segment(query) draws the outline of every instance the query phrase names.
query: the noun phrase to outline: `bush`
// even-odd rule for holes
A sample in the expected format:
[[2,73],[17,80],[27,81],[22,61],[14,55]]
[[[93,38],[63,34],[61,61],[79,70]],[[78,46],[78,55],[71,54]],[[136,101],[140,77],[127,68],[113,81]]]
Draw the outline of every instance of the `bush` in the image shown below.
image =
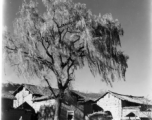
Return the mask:
[[54,106],[48,106],[42,105],[44,106],[41,106],[39,111],[38,114],[38,120],[53,120],[54,118],[55,110]]

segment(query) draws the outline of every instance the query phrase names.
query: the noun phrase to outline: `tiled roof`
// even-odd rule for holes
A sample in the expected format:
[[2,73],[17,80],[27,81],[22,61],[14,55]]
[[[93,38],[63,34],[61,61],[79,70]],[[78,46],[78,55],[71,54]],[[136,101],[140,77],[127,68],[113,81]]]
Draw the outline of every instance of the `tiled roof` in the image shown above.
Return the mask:
[[[22,84],[14,93],[14,95],[23,89],[23,87],[24,87],[33,94],[36,95],[40,95],[41,97],[35,98],[32,100],[37,101],[49,99],[53,97],[52,94],[51,90],[47,87],[43,87],[32,85],[26,84]],[[99,99],[102,95],[103,94],[91,93],[85,93],[74,90],[71,91],[71,92],[76,94],[81,97],[86,101],[93,100],[91,101],[95,101]],[[58,89],[53,88],[54,91],[57,96],[58,93]]]
[[93,101],[97,101],[100,97],[102,97],[104,93],[85,93],[77,91],[73,90],[75,91],[71,91],[78,95],[82,97],[82,99],[83,97],[85,101],[89,101],[89,100]]
[[2,91],[2,98],[7,99],[9,99],[16,100],[15,96],[8,92],[6,92]]
[[[89,101],[90,100],[95,101],[101,97],[101,94],[93,93],[85,93],[77,91],[71,90],[73,91],[69,91],[71,92],[78,95],[79,96],[85,100],[83,101]],[[45,95],[46,96],[37,97],[39,98],[34,98],[33,101],[37,101],[46,100],[52,98],[53,98],[53,96],[49,96]]]
[[[24,86],[33,94],[41,95],[45,96],[49,96],[53,94],[52,93],[51,90],[47,87],[42,87],[33,85],[25,84]],[[55,93],[56,95],[58,91],[57,90],[57,89],[53,89]]]
[[33,98],[33,100],[34,102],[39,101],[47,100],[53,98],[53,96],[48,96],[44,95],[46,96],[36,97],[38,98]]
[[[102,98],[108,93],[109,93],[118,98],[122,100],[124,100],[135,103],[141,104],[152,105],[152,103],[142,96],[136,96],[126,95],[120,94],[113,92],[110,91],[102,93],[85,93],[74,90],[71,91],[71,92],[81,97],[85,102],[90,100],[95,102]],[[24,87],[29,90],[32,94],[38,95],[42,96],[38,98],[35,98],[35,100],[42,100],[46,99],[45,100],[50,98],[52,97],[52,93],[50,89],[47,87],[43,87],[32,85],[26,84],[24,84],[20,86],[14,93],[14,95]],[[53,87],[53,89],[56,95],[58,94],[58,89],[54,89]]]
[[113,92],[110,91],[105,94],[109,93],[118,98],[122,100],[129,101],[129,102],[141,104],[152,105],[151,101],[150,101],[144,97],[142,96],[136,96],[126,95],[120,94]]
[[[20,86],[14,93],[15,94],[21,90],[22,90],[23,86],[24,87],[33,94],[35,95],[46,96],[51,96],[52,94],[51,90],[47,87],[43,87],[32,85],[26,84],[24,84]],[[58,91],[57,89],[53,89],[55,93],[56,95]]]

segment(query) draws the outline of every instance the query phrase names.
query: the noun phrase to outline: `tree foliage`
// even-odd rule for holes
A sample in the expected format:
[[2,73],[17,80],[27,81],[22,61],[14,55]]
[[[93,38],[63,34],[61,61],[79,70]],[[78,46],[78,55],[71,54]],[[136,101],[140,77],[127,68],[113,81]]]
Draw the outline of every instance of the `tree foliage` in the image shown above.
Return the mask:
[[38,3],[31,0],[29,3],[25,2],[23,3],[21,8],[19,11],[19,17],[17,17],[14,23],[14,31],[13,35],[5,32],[4,39],[5,37],[5,42],[4,46],[6,53],[6,57],[9,62],[13,65],[17,67],[20,74],[31,77],[32,76],[37,76],[47,81],[44,75],[50,73],[48,72],[53,72],[57,79],[58,87],[63,92],[68,86],[71,80],[74,80],[75,76],[74,77],[75,70],[80,69],[87,65],[94,76],[98,74],[101,75],[102,80],[109,84],[117,77],[124,79],[127,66],[127,61],[128,57],[120,50],[121,43],[120,38],[123,34],[123,30],[118,20],[114,20],[111,14],[102,15],[93,15],[90,10],[87,9],[85,4],[75,3],[70,0],[42,0],[46,9],[43,15],[40,14],[37,7]]
[[19,17],[15,19],[14,28],[14,36],[5,35],[7,57],[14,65],[18,65],[18,68],[20,68],[20,72],[29,76],[37,75],[39,77],[46,72],[52,71],[56,75],[58,82],[62,83],[74,79],[74,71],[79,68],[82,68],[86,65],[88,65],[93,75],[100,74],[105,82],[112,83],[109,81],[114,80],[114,76],[117,75],[124,79],[127,66],[127,62],[128,56],[124,55],[122,51],[118,48],[121,46],[120,37],[124,33],[118,20],[113,20],[112,15],[108,14],[101,16],[102,15],[97,16],[92,14],[90,10],[87,10],[86,5],[78,3],[76,4],[69,0],[42,0],[46,8],[46,12],[42,15],[39,14],[36,2],[30,1],[30,3],[24,2],[19,12]]

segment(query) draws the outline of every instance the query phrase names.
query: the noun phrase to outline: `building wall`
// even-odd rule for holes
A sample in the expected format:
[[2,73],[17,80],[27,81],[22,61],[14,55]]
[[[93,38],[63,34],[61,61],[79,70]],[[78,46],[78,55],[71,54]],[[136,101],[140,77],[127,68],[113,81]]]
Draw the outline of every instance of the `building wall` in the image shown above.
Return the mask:
[[2,107],[2,110],[8,110],[12,108],[13,108],[13,100],[12,99],[8,99],[2,98],[2,105],[1,103]]
[[32,107],[34,107],[32,108],[36,111],[34,112],[38,112],[40,108],[40,106],[45,105],[51,105],[56,101],[54,100],[49,100],[38,102],[34,102],[32,101],[33,95],[27,90],[23,87],[23,89],[15,95],[15,96],[17,100],[14,100],[13,105],[14,108],[16,108],[25,102],[26,102]]
[[[69,115],[72,115],[72,119],[70,119],[71,120],[73,120],[74,117],[74,120],[80,120],[84,120],[84,115],[82,110],[81,110],[76,106],[71,105],[67,105],[62,103],[60,117],[61,120],[66,120],[70,120],[68,119],[68,113],[73,113]],[[55,102],[52,104],[53,103],[49,104],[45,104],[45,106],[42,105],[44,104],[40,104],[44,102],[37,102],[37,105],[43,106],[41,110],[39,111],[39,115],[42,119],[43,118],[42,113],[45,114],[46,114],[47,118],[47,119],[51,119],[54,114],[55,110],[53,109],[52,109],[53,107],[51,106],[55,104]],[[47,110],[51,110],[48,112],[47,114]],[[49,112],[50,114],[50,115],[48,114]]]
[[115,97],[109,93],[107,94],[97,102],[97,106],[98,105],[104,109],[104,111],[110,111],[112,113],[113,119],[114,120],[121,120],[122,113],[121,100]]
[[14,100],[13,107],[16,108],[22,104],[26,101],[30,106],[33,106],[32,97],[32,95],[29,91],[24,88],[19,92],[15,95],[15,96],[17,100]]
[[61,117],[60,115],[61,119],[62,120],[68,120],[67,115],[68,111],[71,111],[72,112],[73,110],[74,114],[74,120],[84,120],[84,114],[83,110],[81,110],[78,106],[68,105],[62,104],[61,113]]
[[87,115],[93,113],[93,111],[91,103],[88,102],[84,104],[84,114]]
[[[127,118],[125,116],[132,112],[133,113],[135,113],[135,115],[139,115],[140,109],[140,107],[132,107],[128,108],[130,107],[126,108],[128,107],[122,109],[122,119],[123,119]],[[136,117],[136,119],[139,119],[139,117]]]

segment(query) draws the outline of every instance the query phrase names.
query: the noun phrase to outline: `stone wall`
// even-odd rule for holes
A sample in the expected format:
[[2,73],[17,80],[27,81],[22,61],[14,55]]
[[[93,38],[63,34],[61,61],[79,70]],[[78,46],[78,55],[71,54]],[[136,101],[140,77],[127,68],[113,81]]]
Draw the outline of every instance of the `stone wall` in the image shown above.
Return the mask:
[[107,94],[97,102],[98,105],[104,109],[104,111],[110,111],[112,113],[113,119],[114,120],[121,120],[122,114],[121,100],[117,98],[109,93]]

